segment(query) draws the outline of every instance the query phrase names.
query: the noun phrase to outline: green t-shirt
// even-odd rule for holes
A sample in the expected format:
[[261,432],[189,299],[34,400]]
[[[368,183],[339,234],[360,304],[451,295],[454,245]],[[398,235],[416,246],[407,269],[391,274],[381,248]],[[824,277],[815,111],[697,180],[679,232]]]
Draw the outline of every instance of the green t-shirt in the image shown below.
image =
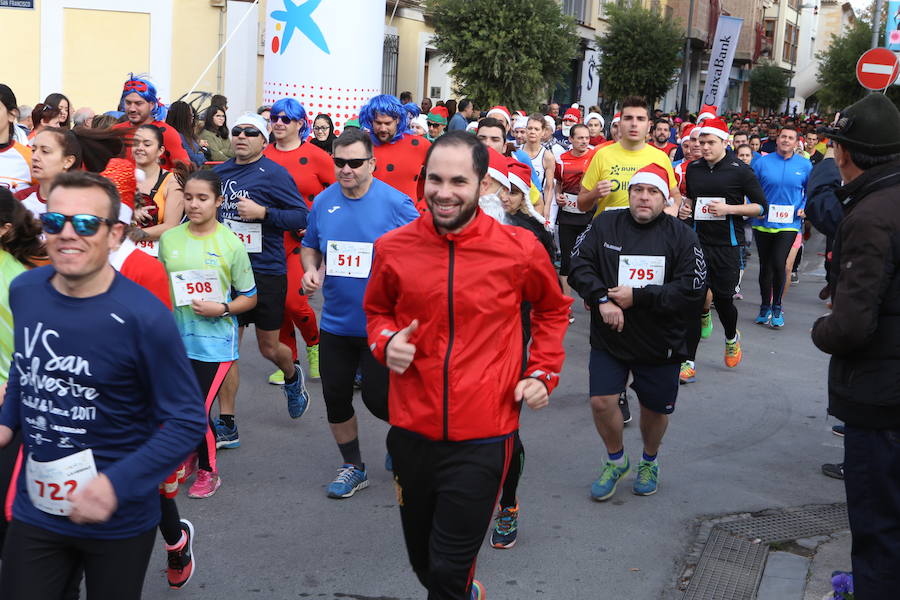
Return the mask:
[[12,280],[27,269],[26,267],[6,251],[0,250],[0,384],[5,383],[8,379],[9,370],[14,347],[13,319],[9,304],[9,290]]

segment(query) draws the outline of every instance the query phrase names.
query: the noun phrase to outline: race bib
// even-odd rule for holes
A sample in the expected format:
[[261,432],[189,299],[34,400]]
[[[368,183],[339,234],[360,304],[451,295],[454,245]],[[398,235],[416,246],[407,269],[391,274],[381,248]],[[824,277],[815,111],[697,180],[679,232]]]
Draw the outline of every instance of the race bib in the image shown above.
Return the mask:
[[641,288],[651,285],[660,285],[664,284],[666,258],[663,256],[619,255],[618,285],[636,288]]
[[714,216],[710,210],[709,205],[717,201],[725,202],[725,198],[709,197],[697,197],[694,212],[694,219],[700,221],[711,221],[715,220],[720,221],[725,220],[726,216]]
[[577,194],[564,193],[565,199],[565,204],[560,208],[564,211],[568,213],[581,214],[585,214],[585,212],[578,209],[577,204]]
[[249,223],[241,221],[227,220],[223,222],[243,243],[248,253],[258,253],[262,251],[262,223]]
[[98,474],[91,449],[87,449],[63,458],[49,462],[36,462],[29,454],[26,464],[27,491],[32,504],[38,509],[50,514],[67,516],[71,513],[72,507],[67,498],[69,494],[74,493]]
[[158,257],[159,253],[159,240],[142,240],[135,243],[136,247],[147,254],[154,257]]
[[370,273],[373,250],[373,244],[365,242],[353,242],[328,240],[326,266],[326,274],[330,276],[337,276],[357,278],[367,278]]
[[772,223],[785,224],[793,223],[795,209],[793,205],[777,205],[769,204],[768,221]]
[[193,300],[202,300],[225,303],[225,299],[217,272],[213,270],[185,270],[170,273],[175,302],[176,306],[186,306],[191,304]]

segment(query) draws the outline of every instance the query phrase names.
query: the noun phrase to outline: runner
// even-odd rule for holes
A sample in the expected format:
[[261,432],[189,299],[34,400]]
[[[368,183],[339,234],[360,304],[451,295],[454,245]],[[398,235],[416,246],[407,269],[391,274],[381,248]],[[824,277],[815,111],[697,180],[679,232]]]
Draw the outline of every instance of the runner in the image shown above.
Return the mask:
[[623,446],[623,425],[617,405],[631,374],[641,407],[640,421],[643,452],[633,487],[634,494],[645,496],[657,493],[659,476],[658,451],[677,398],[679,365],[689,352],[687,339],[689,324],[696,321],[705,291],[705,263],[696,234],[674,217],[663,213],[663,208],[671,202],[669,173],[658,164],[652,163],[633,174],[628,185],[629,209],[619,211],[607,211],[597,217],[578,242],[572,256],[569,282],[591,308],[590,359],[590,400],[595,426],[607,449],[608,459],[591,489],[591,497],[598,501],[609,500],[615,493],[618,481],[630,471],[630,463]]
[[[485,186],[489,155],[484,145],[468,134],[453,131],[436,141],[428,155],[425,198],[432,213],[377,240],[371,280],[365,298],[368,336],[376,358],[392,369],[389,398],[391,430],[388,439],[408,556],[417,576],[433,600],[484,599],[483,585],[473,580],[475,561],[507,471],[522,400],[535,410],[546,406],[564,360],[563,342],[570,300],[561,294],[556,275],[544,249],[533,235],[497,223],[476,208]],[[523,301],[532,302],[534,323],[530,358],[523,378],[521,355],[508,349],[522,347],[520,306]],[[484,289],[493,289],[492,302],[484,302]],[[488,259],[492,268],[482,268]]]
[[[289,172],[263,154],[268,133],[266,121],[258,115],[247,113],[238,118],[231,132],[231,141],[236,157],[212,169],[221,177],[224,201],[218,208],[218,218],[242,240],[249,254],[258,295],[255,308],[238,316],[241,337],[246,325],[255,324],[257,344],[261,354],[285,373],[284,393],[291,418],[300,418],[307,409],[309,398],[302,369],[292,361],[290,349],[277,339],[283,321],[287,287],[287,271],[284,246],[284,232],[306,228],[307,209]],[[241,444],[234,417],[235,400],[239,384],[238,365],[236,361],[219,392],[220,414],[216,424],[217,447],[236,448]]]
[[541,192],[541,198],[543,202],[541,212],[545,218],[549,218],[551,204],[554,200],[553,193],[554,180],[553,175],[555,167],[555,155],[541,144],[541,136],[545,125],[543,115],[535,113],[529,115],[526,127],[526,140],[521,150],[528,158],[533,170],[532,182]]
[[603,117],[598,112],[590,112],[585,119],[585,123],[589,129],[590,139],[590,145],[591,149],[598,147],[606,141],[603,132],[605,124]]
[[34,183],[31,171],[31,151],[29,147],[16,141],[16,119],[13,111],[18,107],[16,97],[11,89],[5,84],[0,84],[0,187],[4,187],[14,192],[30,187]]
[[[343,132],[334,145],[334,176],[339,182],[320,193],[311,211],[301,254],[304,268],[303,288],[308,295],[322,288],[324,296],[322,312],[322,386],[329,424],[343,461],[337,476],[328,487],[327,495],[332,498],[347,498],[368,485],[367,469],[361,455],[358,434],[358,423],[352,407],[354,379],[357,370],[362,371],[361,390],[364,404],[378,419],[387,420],[388,371],[373,358],[367,344],[362,303],[370,272],[373,243],[384,233],[416,219],[419,215],[411,199],[374,177],[373,143],[367,133],[356,128]],[[323,282],[319,270],[324,262],[326,268]]]
[[760,263],[759,279],[761,306],[754,323],[779,329],[785,325],[782,300],[788,274],[787,263],[791,249],[800,233],[806,201],[806,188],[812,165],[809,160],[794,152],[797,142],[797,131],[785,125],[777,136],[777,150],[761,158],[752,166],[768,201],[767,213],[754,214],[753,227]]
[[670,124],[667,119],[662,118],[654,121],[651,131],[651,137],[650,144],[668,156],[671,162],[674,160],[674,154],[678,147],[677,145],[669,141],[671,134]]
[[[75,173],[59,175],[48,199],[49,211],[41,216],[52,266],[34,270],[19,276],[9,291],[16,332],[16,352],[12,367],[18,375],[10,381],[0,419],[0,446],[7,446],[16,430],[22,429],[27,466],[19,480],[0,573],[0,588],[5,599],[59,598],[79,567],[84,569],[89,599],[139,599],[159,519],[157,485],[173,470],[202,435],[203,423],[200,395],[169,311],[146,290],[115,273],[107,258],[122,236],[123,226],[117,223],[119,199],[113,184],[98,175]],[[51,363],[58,357],[71,357],[62,369],[68,387],[39,386],[35,383],[62,375]],[[69,480],[59,476],[60,469],[79,473]],[[92,344],[83,344],[85,331],[90,331]],[[41,342],[29,343],[28,338],[40,335]],[[165,373],[166,377],[151,377],[150,373]],[[132,352],[115,352],[123,346]]]
[[160,164],[167,151],[163,143],[164,138],[162,130],[154,125],[140,125],[132,134],[133,146],[131,150],[132,158],[137,168],[144,172],[144,177],[138,182],[139,202],[135,209],[134,222],[138,227],[132,234],[138,243],[140,249],[153,256],[157,256],[159,248],[158,240],[164,232],[180,224],[184,215],[184,201],[181,186],[175,173],[162,168]]
[[[267,146],[264,155],[287,169],[293,178],[301,197],[310,210],[316,195],[335,182],[334,167],[328,153],[308,141],[309,127],[305,107],[293,98],[279,99],[272,107],[270,120],[275,143]],[[279,341],[290,349],[293,363],[299,361],[295,329],[299,329],[306,345],[310,377],[316,379],[320,377],[319,350],[319,331],[315,313],[302,290],[303,269],[300,256],[302,235],[301,231],[286,231],[284,235],[285,257],[287,266],[288,288],[284,320],[279,335]],[[268,380],[271,384],[284,385],[284,373],[279,369],[269,376]]]
[[[428,140],[412,134],[409,130],[409,113],[396,97],[386,94],[376,96],[360,109],[359,124],[369,131],[373,141],[376,164],[374,176],[412,199],[421,213],[425,210],[425,202],[419,202],[422,171],[426,153],[431,144]],[[424,104],[421,111],[427,114]]]
[[[120,102],[120,110],[124,111],[128,119],[127,123],[119,123],[113,128],[120,129],[136,128],[142,125],[153,125],[159,128],[163,137],[163,142],[159,145],[165,147],[161,156],[162,168],[169,170],[173,169],[178,162],[188,165],[190,161],[186,151],[182,145],[180,136],[174,128],[157,119],[160,112],[160,105],[155,87],[149,78],[136,76],[130,73],[128,80],[124,84]],[[127,158],[131,158],[130,147],[127,151]]]

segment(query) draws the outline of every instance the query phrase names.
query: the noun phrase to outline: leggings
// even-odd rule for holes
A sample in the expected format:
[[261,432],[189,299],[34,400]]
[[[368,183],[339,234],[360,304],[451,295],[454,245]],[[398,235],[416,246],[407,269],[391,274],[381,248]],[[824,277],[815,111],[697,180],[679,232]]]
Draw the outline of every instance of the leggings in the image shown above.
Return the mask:
[[558,230],[560,253],[560,263],[559,276],[568,276],[570,265],[571,254],[578,237],[584,232],[588,224],[582,225],[576,225],[558,224]]
[[786,264],[789,253],[797,235],[797,231],[783,231],[772,233],[757,230],[755,234],[760,264],[759,281],[761,301],[761,305],[781,306],[786,278]]
[[199,468],[217,473],[216,462],[216,450],[215,427],[211,418],[211,412],[212,405],[231,366],[232,361],[217,363],[199,361],[191,359],[191,363],[201,390],[204,395],[208,426],[204,439],[197,447]]
[[163,538],[168,545],[173,546],[181,539],[182,531],[179,512],[175,499],[160,495],[160,502],[161,514],[159,528]]
[[302,278],[304,273],[300,259],[300,244],[291,232],[285,232],[284,240],[285,244],[287,272],[287,291],[285,303],[284,319],[279,334],[279,341],[290,348],[292,355],[292,361],[297,362],[298,352],[295,328],[299,329],[307,347],[319,345],[319,330],[315,312],[309,304],[307,296],[302,293]]
[[323,330],[321,334],[321,381],[328,422],[334,424],[344,423],[355,415],[352,404],[353,396],[353,383],[358,368],[362,375],[361,393],[363,402],[373,415],[384,421],[388,421],[388,393],[389,371],[372,356],[366,337],[338,336]]
[[524,447],[520,439],[518,430],[514,435],[513,449],[507,474],[502,487],[502,491],[499,503],[500,508],[514,507],[517,503],[517,489],[520,478],[524,468]]

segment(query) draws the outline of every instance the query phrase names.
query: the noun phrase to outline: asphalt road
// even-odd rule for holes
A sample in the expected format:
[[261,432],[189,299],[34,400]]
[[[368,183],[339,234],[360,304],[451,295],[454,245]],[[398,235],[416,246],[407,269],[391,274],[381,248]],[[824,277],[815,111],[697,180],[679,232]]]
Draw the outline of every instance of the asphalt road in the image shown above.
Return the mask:
[[[519,492],[521,509],[519,543],[507,552],[483,546],[475,576],[485,583],[490,600],[619,598],[636,600],[681,597],[674,591],[683,556],[694,539],[693,522],[703,516],[844,500],[842,483],[820,475],[820,463],[841,460],[841,441],[828,432],[834,420],[826,417],[826,357],[813,347],[808,334],[812,321],[826,310],[816,296],[823,279],[806,275],[786,296],[786,328],[776,331],[752,325],[758,301],[755,261],[747,271],[746,300],[738,302],[745,359],[732,371],[723,365],[724,339],[717,320],[712,338],[700,346],[697,383],[683,386],[660,455],[660,491],[653,497],[631,495],[632,473],[613,499],[601,504],[589,499],[589,489],[606,455],[593,425],[587,403],[588,315],[579,309],[566,338],[567,358],[561,384],[545,411],[523,413],[521,433],[526,449],[526,465]],[[165,557],[161,540],[153,557],[145,585],[145,598],[248,599],[318,598],[368,600],[418,599],[426,596],[407,563],[391,476],[383,468],[387,426],[368,414],[358,399],[363,455],[369,466],[370,487],[347,500],[329,500],[324,492],[341,460],[326,423],[320,383],[311,381],[312,407],[300,421],[289,420],[282,392],[264,381],[271,368],[259,355],[249,334],[244,341],[238,412],[242,448],[220,451],[219,462],[223,485],[213,498],[200,500],[178,497],[180,511],[196,526],[196,574],[186,588],[174,593],[165,584]],[[637,419],[626,430],[626,451],[636,463],[642,450]]]

